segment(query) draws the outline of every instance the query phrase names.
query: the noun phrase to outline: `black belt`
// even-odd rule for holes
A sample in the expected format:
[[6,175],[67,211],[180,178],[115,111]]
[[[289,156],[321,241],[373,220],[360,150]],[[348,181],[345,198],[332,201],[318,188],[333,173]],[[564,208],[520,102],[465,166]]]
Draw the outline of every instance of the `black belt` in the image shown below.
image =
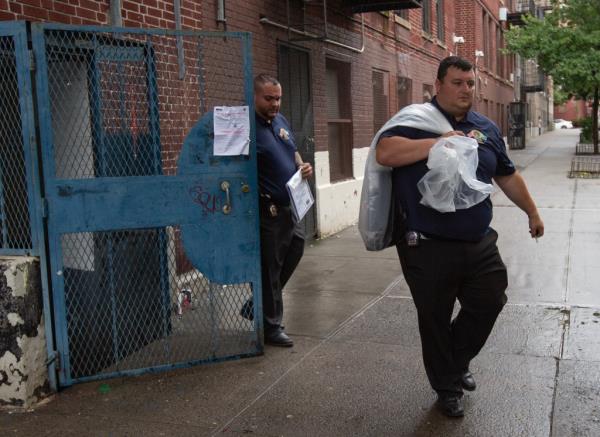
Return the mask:
[[420,240],[431,240],[451,242],[462,243],[470,243],[475,241],[462,240],[451,238],[442,237],[418,231],[407,231],[405,234],[405,240],[409,246],[417,246]]

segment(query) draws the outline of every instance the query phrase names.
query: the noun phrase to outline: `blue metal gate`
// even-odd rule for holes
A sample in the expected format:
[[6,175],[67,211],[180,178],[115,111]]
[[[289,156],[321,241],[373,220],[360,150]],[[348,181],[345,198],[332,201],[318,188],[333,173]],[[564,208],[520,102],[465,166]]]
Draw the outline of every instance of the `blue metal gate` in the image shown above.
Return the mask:
[[[252,115],[251,37],[245,33],[219,33],[70,26],[39,23],[32,25],[32,42],[36,65],[36,87],[47,221],[50,273],[60,385],[125,374],[258,354],[262,351],[261,337],[259,236],[255,150],[252,137],[249,156],[213,156],[212,110],[215,105],[248,105]],[[255,322],[248,321],[238,314],[242,303],[252,296],[257,304]]]
[[0,111],[1,115],[0,120],[0,255],[39,255],[40,249],[39,239],[42,220],[39,189],[32,90],[30,77],[31,73],[31,63],[29,57],[26,22],[0,22]]

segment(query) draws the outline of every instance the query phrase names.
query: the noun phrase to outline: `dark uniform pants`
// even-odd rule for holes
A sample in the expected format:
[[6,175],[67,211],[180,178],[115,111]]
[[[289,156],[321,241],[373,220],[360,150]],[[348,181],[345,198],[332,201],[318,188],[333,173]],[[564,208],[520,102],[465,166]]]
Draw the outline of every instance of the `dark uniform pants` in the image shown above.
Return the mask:
[[[469,367],[469,363],[479,352],[485,343],[501,310],[506,302],[507,272],[496,245],[498,234],[492,230],[478,243],[429,239],[419,241],[418,246],[410,246],[404,241],[396,244],[403,272],[410,289],[417,311],[425,369],[431,385],[438,393],[462,393],[460,377]],[[455,319],[451,320],[456,299],[460,302],[460,310]]]
[[262,301],[265,326],[265,332],[276,329],[281,325],[283,314],[283,306],[282,291],[298,264],[304,252],[304,236],[299,226],[294,223],[293,215],[290,207],[277,207],[277,214],[273,217],[271,209],[261,201],[260,216],[261,258],[262,292]]

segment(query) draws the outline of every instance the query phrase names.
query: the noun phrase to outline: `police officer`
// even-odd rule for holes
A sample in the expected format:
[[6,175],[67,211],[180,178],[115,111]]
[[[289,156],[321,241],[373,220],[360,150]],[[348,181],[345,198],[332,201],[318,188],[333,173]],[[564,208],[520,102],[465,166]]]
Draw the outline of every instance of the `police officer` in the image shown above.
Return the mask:
[[[492,215],[492,204],[490,198],[469,208],[447,213],[442,213],[420,204],[421,197],[416,184],[427,173],[426,163],[430,149],[440,136],[424,130],[399,125],[388,130],[381,136],[376,149],[377,163],[393,168],[392,175],[394,203],[400,206],[396,212],[399,221],[403,223],[406,238],[397,239],[397,248],[402,269],[417,309],[424,364],[431,385],[438,395],[437,405],[446,416],[456,417],[464,415],[462,398],[464,390],[475,390],[476,384],[468,364],[478,353],[485,343],[498,315],[506,302],[507,272],[496,245],[498,234],[490,226]],[[478,159],[477,178],[486,183],[495,182],[511,201],[528,215],[530,236],[537,238],[544,234],[544,225],[523,179],[509,158],[499,129],[492,121],[471,109],[474,94],[475,76],[472,63],[452,55],[440,63],[435,84],[437,93],[431,103],[437,107],[454,129],[441,136],[466,135],[478,140]],[[460,302],[460,311],[455,319],[451,320],[456,299]]]
[[[293,341],[284,331],[282,326],[283,308],[282,290],[301,259],[304,249],[304,235],[293,217],[286,183],[299,168],[303,178],[311,177],[314,172],[310,163],[304,163],[297,150],[289,123],[279,112],[283,90],[277,79],[265,74],[260,74],[254,78],[254,101],[256,117],[256,136],[260,203],[261,263],[263,312],[265,328],[265,343],[276,346],[293,347]],[[252,320],[252,308],[250,300],[242,307],[241,315]]]

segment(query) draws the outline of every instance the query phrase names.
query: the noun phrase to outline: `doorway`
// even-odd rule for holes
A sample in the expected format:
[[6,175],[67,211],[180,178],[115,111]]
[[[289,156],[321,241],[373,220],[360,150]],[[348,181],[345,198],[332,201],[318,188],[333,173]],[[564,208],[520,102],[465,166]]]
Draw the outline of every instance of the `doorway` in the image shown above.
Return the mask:
[[[291,125],[298,150],[304,161],[309,162],[315,167],[314,158],[315,150],[312,99],[312,92],[310,76],[310,57],[307,51],[280,43],[278,51],[279,56],[278,71],[278,78],[282,86],[283,96],[281,107],[282,114],[287,118]],[[315,239],[317,233],[316,224],[316,203],[302,221],[304,233],[307,240]],[[313,177],[309,181],[312,192],[315,193],[315,181]]]

